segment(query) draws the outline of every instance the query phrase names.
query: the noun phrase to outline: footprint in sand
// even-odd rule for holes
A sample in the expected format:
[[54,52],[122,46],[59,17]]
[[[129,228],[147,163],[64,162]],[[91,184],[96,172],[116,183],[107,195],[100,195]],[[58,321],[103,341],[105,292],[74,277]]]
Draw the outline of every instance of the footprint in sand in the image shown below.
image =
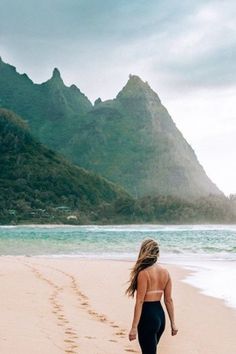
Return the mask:
[[[78,287],[75,277],[74,277],[68,273],[65,272],[55,268],[53,269],[63,274],[68,277],[69,277],[71,281],[71,285],[70,286],[73,291],[78,297],[81,305],[83,309],[87,308],[87,313],[89,314],[95,319],[100,322],[106,323],[110,325],[114,328],[118,329],[118,330],[115,334],[120,337],[122,337],[122,338],[126,336],[126,332],[117,325],[115,325],[113,321],[109,321],[107,317],[103,314],[99,314],[99,313],[92,309],[91,305],[89,303],[89,299]],[[60,307],[56,305],[54,305],[54,307],[56,311],[58,320],[61,322],[65,323],[69,323],[69,321],[66,321],[64,316],[62,315],[58,315],[58,311],[62,311]],[[58,297],[58,292],[62,291],[65,289],[64,288],[52,283],[51,285],[56,289],[56,291],[54,295],[54,302],[57,295]],[[66,335],[70,336],[73,334],[67,331]],[[110,340],[115,342],[117,342],[114,340]]]
[[92,310],[88,310],[88,313],[91,315],[96,316],[98,314],[96,312]]
[[65,319],[65,316],[63,315],[58,315],[58,318],[63,319]]
[[67,343],[71,343],[75,344],[75,342],[71,339],[65,339],[64,342]]
[[[35,276],[37,278],[44,281],[48,284],[49,284],[53,291],[52,292],[48,299],[51,304],[52,308],[51,312],[56,316],[57,320],[57,326],[63,327],[65,328],[64,332],[65,336],[64,342],[66,346],[64,352],[69,354],[78,354],[76,339],[78,339],[78,337],[72,327],[68,327],[69,321],[67,320],[65,315],[63,311],[63,305],[59,303],[58,297],[60,292],[64,292],[65,288],[58,285],[49,279],[48,279],[36,268],[28,264],[23,263],[27,266],[27,267],[31,269]],[[72,287],[76,287],[75,281],[73,279],[72,281],[73,283]]]
[[84,338],[91,339],[96,339],[96,337],[89,336],[85,336]]
[[119,326],[117,325],[112,325],[113,328],[119,328]]
[[125,330],[121,330],[123,329],[120,330],[114,334],[116,334],[116,335],[121,337],[125,337],[126,333]]
[[69,335],[71,338],[75,339],[79,338],[78,337],[74,331],[70,330],[65,330],[65,334]]
[[137,351],[133,349],[128,348],[124,350],[127,352],[138,353]]
[[107,319],[105,315],[99,315],[97,316],[100,322],[107,322]]

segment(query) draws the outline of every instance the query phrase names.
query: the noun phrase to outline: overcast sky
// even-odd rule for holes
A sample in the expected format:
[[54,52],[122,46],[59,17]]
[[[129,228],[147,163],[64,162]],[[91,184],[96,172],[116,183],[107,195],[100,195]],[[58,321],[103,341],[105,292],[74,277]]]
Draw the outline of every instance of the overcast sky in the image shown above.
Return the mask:
[[138,75],[156,91],[182,133],[194,149],[200,162],[204,167],[208,175],[225,194],[236,193],[236,23],[236,0],[181,0],[118,0],[0,0],[0,54],[3,60],[17,67],[18,72],[26,72],[33,81],[39,83],[47,80],[51,75],[54,67],[58,67],[66,85],[76,84],[93,102],[99,95],[103,100],[114,97],[125,84],[130,73]]

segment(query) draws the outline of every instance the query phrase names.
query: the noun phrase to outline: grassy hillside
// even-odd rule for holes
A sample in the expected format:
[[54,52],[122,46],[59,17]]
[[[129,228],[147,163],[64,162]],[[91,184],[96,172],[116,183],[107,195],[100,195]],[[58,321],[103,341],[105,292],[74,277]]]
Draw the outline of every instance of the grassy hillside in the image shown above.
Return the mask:
[[74,166],[52,150],[46,148],[32,137],[25,122],[13,113],[4,109],[0,109],[0,220],[7,222],[13,219],[18,220],[24,219],[44,218],[53,220],[61,215],[68,215],[76,211],[77,218],[96,219],[97,212],[97,208],[103,205],[108,205],[119,198],[129,196],[122,189],[106,180],[86,171],[78,166]]
[[145,197],[138,199],[131,198],[124,190],[106,180],[86,171],[78,166],[74,166],[52,150],[46,148],[33,138],[26,123],[12,112],[0,108],[0,224],[33,223],[68,223],[72,224],[93,223],[105,224],[114,223],[187,223],[219,222],[226,223],[236,222],[235,196],[228,198],[221,196],[202,197],[191,202],[178,197],[168,196]]

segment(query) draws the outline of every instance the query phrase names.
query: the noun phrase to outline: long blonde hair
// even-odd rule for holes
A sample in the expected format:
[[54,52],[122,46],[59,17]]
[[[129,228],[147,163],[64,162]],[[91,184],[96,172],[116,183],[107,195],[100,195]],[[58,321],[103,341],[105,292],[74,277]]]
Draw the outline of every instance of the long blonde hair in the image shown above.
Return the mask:
[[137,288],[137,280],[139,272],[144,269],[152,265],[157,261],[159,254],[159,246],[157,242],[151,239],[147,239],[142,242],[139,254],[136,262],[130,273],[129,287],[127,289],[125,293],[129,296],[134,296],[135,291]]

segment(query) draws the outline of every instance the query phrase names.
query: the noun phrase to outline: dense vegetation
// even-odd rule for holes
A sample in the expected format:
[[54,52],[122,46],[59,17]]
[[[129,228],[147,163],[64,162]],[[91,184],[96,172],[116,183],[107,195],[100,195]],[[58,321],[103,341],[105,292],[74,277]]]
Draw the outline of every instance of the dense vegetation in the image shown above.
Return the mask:
[[69,163],[55,152],[46,148],[32,137],[26,123],[13,113],[4,109],[0,109],[0,224],[31,223],[72,223],[76,224],[87,223],[117,223],[148,222],[169,223],[236,222],[235,196],[228,199],[223,196],[212,196],[197,199],[191,202],[177,197],[168,196],[145,197],[138,199],[133,198],[119,187],[97,176]]
[[[0,224],[33,223],[71,223],[75,224],[90,223],[230,223],[236,222],[236,196],[225,197],[208,178],[199,163],[193,151],[181,135],[156,93],[136,76],[131,76],[127,84],[114,100],[102,102],[99,98],[93,107],[89,100],[74,86],[66,87],[63,82],[57,69],[53,71],[53,77],[44,84],[36,85],[25,75],[18,74],[13,66],[3,63],[0,58],[0,106],[10,108],[24,115],[24,121],[12,112],[0,108]],[[132,196],[120,187],[97,175],[69,162],[64,157],[50,148],[60,151],[74,162],[98,173],[102,173],[114,181],[118,181],[131,192]],[[46,149],[42,141],[51,147]]]
[[166,196],[146,197],[135,200],[126,198],[118,199],[114,204],[115,215],[121,216],[127,222],[157,223],[170,224],[190,224],[195,223],[199,224],[204,223],[236,223],[236,206],[235,199],[211,195],[207,197],[203,197],[190,201],[171,196]]
[[71,164],[55,152],[46,148],[40,143],[35,140],[30,133],[25,122],[11,112],[4,109],[0,109],[0,223],[7,223],[12,221],[17,222],[21,220],[53,220],[64,219],[75,211],[74,220],[80,222],[96,218],[96,209],[101,204],[105,204],[109,205],[118,198],[126,197],[127,193],[117,186],[108,181]]
[[116,183],[120,184],[134,197],[150,195],[170,195],[188,199],[215,194],[222,194],[210,180],[199,163],[194,152],[176,127],[172,119],[156,94],[149,85],[136,76],[130,76],[129,81],[114,100],[102,102],[98,98],[94,107],[76,86],[65,87],[59,72],[56,68],[51,79],[40,85],[36,85],[25,75],[18,74],[15,68],[0,61],[0,106],[11,109],[26,119],[33,135],[48,147],[61,153],[72,162],[101,175]]

